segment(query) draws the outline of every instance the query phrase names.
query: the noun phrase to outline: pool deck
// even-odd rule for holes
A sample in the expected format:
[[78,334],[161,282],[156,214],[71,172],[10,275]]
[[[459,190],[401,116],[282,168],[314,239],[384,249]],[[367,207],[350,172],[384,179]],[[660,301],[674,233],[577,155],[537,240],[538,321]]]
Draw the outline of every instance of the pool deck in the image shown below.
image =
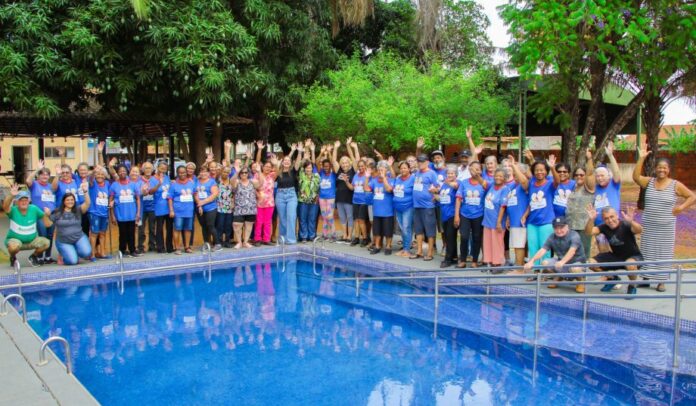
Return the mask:
[[[6,375],[0,384],[0,404],[25,404],[29,405],[68,404],[76,404],[85,405],[98,403],[80,383],[71,375],[66,374],[65,367],[51,355],[48,365],[37,367],[41,342],[28,326],[22,323],[21,318],[15,310],[11,308],[9,316],[0,317],[0,357],[4,370],[14,372]],[[438,269],[441,258],[438,254],[433,261],[411,260],[393,255],[388,257],[383,254],[370,255],[365,248],[353,247],[343,244],[326,243],[323,250],[321,242],[317,246],[320,255],[334,253],[337,257],[358,258],[362,261],[378,265],[388,264],[392,269],[400,269],[416,272],[426,270]],[[612,293],[600,293],[601,285],[590,285],[587,290],[587,294],[599,294],[606,295],[608,299],[588,299],[593,302],[670,317],[674,316],[674,299],[648,299],[640,300],[641,294],[657,294],[654,289],[640,289],[635,300],[611,299]],[[147,267],[177,260],[193,259],[191,253],[180,257],[170,254],[147,254],[140,258],[126,258],[123,263],[130,269],[136,269],[141,262]],[[28,253],[23,251],[19,257],[24,276],[39,272],[55,272],[57,278],[64,274],[65,266],[51,265],[33,268],[29,266],[27,259]],[[252,257],[257,248],[239,251],[226,249],[218,253],[212,253],[212,259],[225,257],[229,258],[232,252],[237,252],[242,257]],[[696,321],[696,306],[690,306],[686,299],[681,308],[681,319]],[[448,273],[454,275],[474,275],[485,276],[479,269],[457,271],[453,268],[447,268]],[[574,294],[572,287],[563,287],[553,290],[543,287],[544,294]],[[0,264],[0,277],[6,277],[14,273],[8,264]],[[685,294],[696,294],[696,284],[684,284],[681,291]],[[94,263],[86,262],[70,268],[72,274],[82,268],[94,268]],[[262,253],[281,253],[281,247],[264,247]],[[684,275],[685,280],[696,281],[696,272]],[[674,292],[674,285],[667,285],[667,294]],[[301,244],[304,250],[311,250],[312,244]],[[114,261],[103,261],[103,265],[113,265]],[[205,264],[204,260],[193,262],[198,265]],[[528,290],[530,286],[518,286]],[[624,288],[619,292],[626,292]]]

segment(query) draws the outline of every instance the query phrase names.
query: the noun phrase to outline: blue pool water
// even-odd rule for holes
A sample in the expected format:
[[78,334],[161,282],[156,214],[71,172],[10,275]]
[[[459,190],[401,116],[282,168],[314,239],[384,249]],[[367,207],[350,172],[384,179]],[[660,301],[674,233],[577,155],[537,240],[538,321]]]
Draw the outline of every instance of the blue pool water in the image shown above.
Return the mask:
[[[529,340],[534,323],[525,305],[460,299],[442,300],[439,337],[432,340],[432,300],[400,298],[397,294],[428,290],[400,284],[364,283],[357,298],[352,284],[334,282],[331,278],[353,275],[339,267],[319,265],[314,275],[311,263],[291,259],[282,267],[275,263],[253,264],[215,271],[209,284],[200,272],[127,281],[125,293],[121,296],[113,283],[93,283],[26,294],[30,324],[40,336],[60,335],[69,339],[77,377],[103,405],[155,404],[180,405],[216,404],[271,405],[377,405],[390,404],[541,405],[696,404],[696,380],[692,374],[671,375],[663,366],[672,359],[666,334],[599,320],[581,324],[567,315],[543,312],[541,343],[536,352],[537,379],[532,378],[535,351]],[[693,350],[693,338],[684,337],[685,362]]]

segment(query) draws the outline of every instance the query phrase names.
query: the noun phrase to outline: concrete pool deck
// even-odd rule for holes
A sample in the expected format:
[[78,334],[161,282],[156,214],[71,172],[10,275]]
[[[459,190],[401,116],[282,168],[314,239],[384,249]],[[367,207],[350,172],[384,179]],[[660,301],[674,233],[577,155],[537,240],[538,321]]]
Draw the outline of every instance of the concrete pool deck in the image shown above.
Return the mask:
[[[63,364],[52,360],[47,366],[37,367],[40,340],[27,325],[23,324],[16,311],[11,310],[10,315],[0,318],[0,358],[5,369],[14,373],[0,383],[0,404],[18,403],[23,404],[98,404],[90,394],[73,376],[66,374]],[[318,243],[319,255],[333,253],[339,258],[358,258],[376,265],[388,265],[393,268],[416,272],[437,269],[442,258],[437,255],[433,261],[412,260],[396,256],[370,255],[366,249],[347,245],[326,243],[324,248]],[[674,299],[640,299],[641,294],[656,294],[655,290],[640,289],[635,300],[611,299],[612,293],[600,293],[601,285],[590,285],[587,293],[607,295],[607,299],[589,299],[589,301],[633,310],[653,313],[672,318],[674,314]],[[28,252],[24,252],[19,257],[23,275],[50,273],[58,277],[63,276],[67,267],[74,274],[102,264],[113,268],[115,260],[93,263],[87,262],[71,267],[53,265],[31,268],[27,261]],[[123,263],[130,269],[135,269],[141,264],[146,267],[178,261],[193,260],[195,254],[177,256],[170,254],[147,254],[141,258],[126,258]],[[261,249],[235,250],[227,249],[211,255],[213,260],[230,256],[232,252],[244,258],[256,255],[273,253],[280,254],[281,247],[265,247]],[[696,321],[696,306],[690,306],[688,300],[684,300],[681,310],[681,319]],[[452,267],[446,270],[450,274],[485,276],[479,269],[456,271]],[[542,292],[550,294],[575,294],[571,286],[552,290],[544,287]],[[7,280],[14,273],[8,264],[0,264],[0,278]],[[681,291],[685,294],[696,294],[696,284],[684,284]],[[696,274],[692,273],[684,275],[685,280],[696,281]],[[666,295],[674,292],[674,285],[667,285]],[[312,244],[300,244],[304,251],[311,250]],[[202,265],[206,262],[196,260],[195,265]],[[529,285],[518,287],[529,289]]]

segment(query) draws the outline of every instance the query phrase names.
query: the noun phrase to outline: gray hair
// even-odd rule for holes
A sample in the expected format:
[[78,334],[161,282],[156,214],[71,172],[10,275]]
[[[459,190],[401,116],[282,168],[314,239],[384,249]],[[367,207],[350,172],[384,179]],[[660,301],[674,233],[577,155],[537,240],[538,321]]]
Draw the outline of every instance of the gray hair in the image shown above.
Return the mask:
[[485,158],[484,163],[486,163],[490,161],[494,161],[497,165],[498,162],[497,157],[493,155],[490,155]]

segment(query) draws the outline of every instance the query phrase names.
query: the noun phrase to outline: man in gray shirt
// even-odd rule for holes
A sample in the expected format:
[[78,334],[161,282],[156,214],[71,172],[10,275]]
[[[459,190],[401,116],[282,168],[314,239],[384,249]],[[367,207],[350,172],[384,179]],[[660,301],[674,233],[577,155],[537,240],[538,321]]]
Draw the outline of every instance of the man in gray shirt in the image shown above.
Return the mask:
[[[526,270],[531,270],[535,262],[543,257],[548,251],[552,251],[556,257],[542,261],[541,265],[550,267],[545,271],[554,272],[563,272],[563,267],[568,264],[574,264],[586,262],[586,258],[582,241],[579,234],[575,230],[570,230],[567,220],[563,216],[554,218],[553,223],[554,232],[546,241],[542,247],[524,266]],[[585,288],[584,284],[578,284],[575,289],[577,293],[585,293]],[[569,271],[575,273],[580,273],[584,270],[580,267],[570,267]],[[555,285],[547,285],[551,289],[558,287]],[[583,278],[576,278],[582,282]]]

